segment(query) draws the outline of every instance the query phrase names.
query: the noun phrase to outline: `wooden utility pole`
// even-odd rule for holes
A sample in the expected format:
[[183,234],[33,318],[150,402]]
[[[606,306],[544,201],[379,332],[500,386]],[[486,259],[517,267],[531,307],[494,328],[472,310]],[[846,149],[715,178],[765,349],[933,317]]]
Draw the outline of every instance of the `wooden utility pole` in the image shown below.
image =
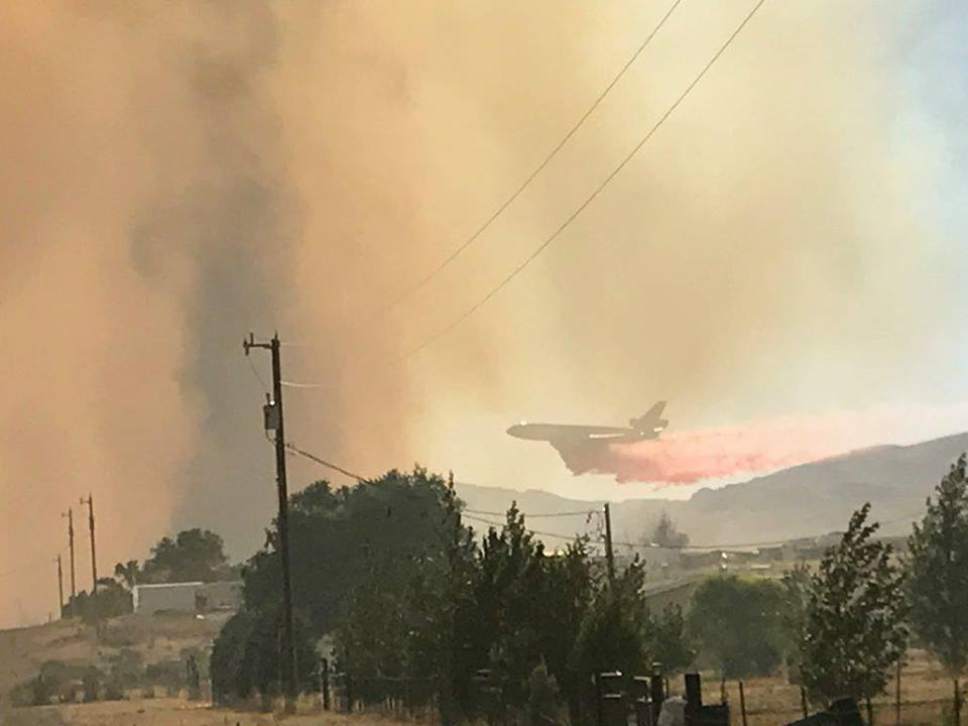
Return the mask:
[[59,597],[57,613],[58,617],[58,620],[62,618],[64,606],[63,599],[64,595],[63,590],[63,582],[62,559],[59,553],[56,558],[58,578],[58,589]]
[[613,585],[615,577],[615,569],[610,512],[610,506],[608,502],[603,505],[605,524],[605,537],[606,557],[609,583]]
[[87,504],[89,512],[89,528],[91,555],[92,577],[92,589],[91,606],[94,619],[94,623],[95,637],[100,638],[101,631],[99,605],[97,601],[97,592],[98,584],[95,539],[95,524],[93,500],[93,496],[90,492],[87,499],[81,498],[80,503],[82,506]]
[[282,575],[283,624],[282,673],[286,691],[286,711],[294,712],[297,693],[294,639],[288,520],[288,498],[286,468],[286,453],[283,410],[280,341],[277,333],[269,342],[256,342],[252,333],[248,339],[243,341],[243,349],[247,356],[252,348],[268,349],[271,354],[273,385],[272,399],[265,406],[265,429],[274,431],[274,438],[277,479],[278,509],[278,545]]
[[97,593],[97,568],[95,538],[95,523],[93,501],[93,496],[89,493],[88,499],[81,498],[80,503],[82,506],[87,505],[89,510],[89,526],[92,570],[92,596],[96,597]]
[[67,512],[61,515],[68,519],[68,531],[70,562],[70,571],[71,599],[69,605],[69,614],[73,616],[75,614],[74,609],[76,598],[75,554],[74,539],[74,534],[72,510],[70,507]]

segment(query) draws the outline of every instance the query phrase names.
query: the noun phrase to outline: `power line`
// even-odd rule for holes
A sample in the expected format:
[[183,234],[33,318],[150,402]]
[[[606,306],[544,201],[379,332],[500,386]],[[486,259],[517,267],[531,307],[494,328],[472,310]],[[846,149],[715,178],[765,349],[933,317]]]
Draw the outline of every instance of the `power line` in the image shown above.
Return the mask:
[[[668,549],[686,551],[724,550],[757,547],[774,546],[801,539],[814,539],[823,535],[808,535],[803,537],[747,542],[738,542],[668,546],[663,546],[653,543],[614,542],[615,546],[647,550],[656,549]],[[292,452],[362,483],[370,480],[291,444],[287,442],[285,446]],[[487,511],[470,509],[463,509],[460,514],[467,519],[492,526],[502,526],[507,522],[487,520],[482,517],[506,517],[506,512]],[[564,512],[540,513],[519,512],[525,518],[550,518],[601,515],[600,511],[596,509]],[[572,541],[583,533],[568,535],[525,528],[533,534]],[[878,523],[882,526],[915,519],[922,515],[919,511]]]
[[246,357],[246,360],[253,374],[262,387],[264,392],[267,393],[269,392],[269,388],[264,379],[255,366],[253,361],[250,357]]
[[359,482],[366,482],[367,478],[352,472],[335,464],[325,460],[309,452],[303,450],[297,447],[292,442],[287,442],[285,446],[290,451],[313,461],[318,464],[340,473]]
[[[34,569],[42,560],[46,563],[49,559],[49,555],[44,555],[33,558],[23,563],[12,569],[0,572],[0,579],[4,579],[11,576],[18,574],[25,571]],[[54,553],[55,557],[64,555],[67,549],[63,549],[58,552]]]
[[[536,535],[550,537],[568,541],[574,541],[579,535],[565,535],[537,530],[531,529],[526,527],[525,529],[529,532]],[[492,526],[502,526],[504,522],[495,522],[471,515],[465,514],[466,510],[461,512],[461,518],[467,519]]]
[[604,190],[651,138],[686,98],[697,85],[749,22],[766,0],[758,0],[751,10],[669,108],[648,131],[622,160],[564,222],[504,278],[483,297],[466,310],[453,321],[403,356],[404,359],[412,357],[448,334],[469,318],[488,302],[521,273],[559,237]]
[[683,0],[675,0],[657,24],[623,66],[565,135],[524,180],[484,222],[447,257],[417,283],[399,296],[390,304],[389,308],[395,307],[405,300],[418,292],[452,263],[486,231],[497,219],[524,191],[558,154],[599,106],[619,81],[648,46]]
[[[565,517],[594,515],[601,514],[600,510],[584,510],[580,511],[543,513],[522,513],[525,517],[532,518],[546,518]],[[494,512],[469,509],[464,509],[463,512],[479,515],[505,517],[507,512]]]

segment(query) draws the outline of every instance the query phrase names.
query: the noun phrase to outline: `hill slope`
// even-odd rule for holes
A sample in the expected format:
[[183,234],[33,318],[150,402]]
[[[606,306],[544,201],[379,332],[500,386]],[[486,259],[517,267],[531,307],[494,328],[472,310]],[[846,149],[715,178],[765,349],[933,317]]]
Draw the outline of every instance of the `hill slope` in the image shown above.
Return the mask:
[[[668,512],[680,529],[688,533],[695,544],[729,543],[796,538],[843,529],[851,512],[869,500],[874,518],[884,523],[883,531],[889,535],[910,532],[910,522],[923,511],[924,501],[954,460],[968,448],[968,432],[908,446],[879,446],[786,469],[742,483],[698,491],[688,500],[637,499],[611,505],[615,540],[639,542],[663,511]],[[459,492],[470,510],[503,512],[515,499],[523,512],[560,513],[601,508],[601,502],[576,501],[534,490],[521,491],[457,484]],[[529,520],[529,527],[562,536],[595,531],[598,523],[579,516]],[[472,519],[475,528],[488,526]],[[502,517],[481,517],[499,522]],[[548,536],[549,545],[560,540]]]

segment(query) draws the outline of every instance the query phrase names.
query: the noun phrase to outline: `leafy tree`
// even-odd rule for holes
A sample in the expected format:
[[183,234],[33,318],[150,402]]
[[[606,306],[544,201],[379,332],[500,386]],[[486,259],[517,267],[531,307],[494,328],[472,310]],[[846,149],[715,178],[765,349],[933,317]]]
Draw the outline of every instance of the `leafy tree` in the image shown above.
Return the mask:
[[921,523],[915,525],[909,541],[909,570],[908,593],[913,628],[924,644],[938,659],[953,682],[955,723],[960,723],[961,704],[959,682],[968,665],[968,482],[966,478],[966,458],[963,454],[936,488],[936,501],[927,500],[927,511]]
[[663,511],[651,534],[650,544],[654,543],[660,547],[667,548],[681,548],[686,547],[689,543],[689,538],[687,534],[679,531],[667,512]]
[[93,623],[97,620],[120,616],[133,612],[132,594],[115,580],[111,578],[99,578],[97,593],[94,597],[86,591],[81,591],[69,599],[62,611],[78,616],[86,623]]
[[890,668],[903,653],[906,641],[904,579],[902,571],[892,560],[892,547],[873,538],[878,528],[876,523],[867,524],[870,505],[866,504],[852,515],[849,526],[838,545],[828,549],[812,579],[805,613],[803,637],[800,650],[802,679],[811,697],[831,701],[838,697],[847,696],[867,700],[870,716],[870,699],[884,690]]
[[[445,698],[454,698],[450,674],[470,669],[444,670],[455,662],[452,639],[461,583],[469,587],[470,576],[460,571],[473,561],[474,542],[458,520],[459,507],[451,484],[418,468],[410,474],[392,471],[380,479],[333,491],[326,482],[316,482],[291,498],[289,518],[294,610],[305,630],[307,642],[336,632],[343,665],[357,680],[382,675],[411,675],[437,681],[443,709]],[[267,532],[266,546],[249,561],[244,573],[244,608],[225,632],[211,667],[223,698],[243,695],[274,685],[266,679],[248,643],[267,637],[279,604],[281,573],[276,549],[277,531],[275,526]]]
[[592,674],[617,670],[628,676],[645,672],[650,662],[648,645],[649,615],[642,593],[645,575],[644,564],[636,558],[616,576],[613,584],[603,578],[596,583],[590,606],[575,640],[572,659],[573,681],[579,684],[585,716],[580,722],[587,722],[588,708],[595,698],[590,686]]
[[134,586],[137,585],[140,577],[140,567],[137,560],[130,560],[125,563],[116,563],[114,572],[115,578],[125,586],[129,590],[133,590]]
[[[263,611],[240,610],[223,627],[215,641],[210,663],[210,668],[215,698],[220,703],[229,703],[236,698],[245,698],[257,694],[261,696],[264,706],[268,706],[271,697],[283,693],[280,678],[282,673],[281,608],[277,607]],[[298,686],[302,689],[315,688],[314,677],[317,658],[312,637],[306,623],[297,617],[294,621],[294,640]],[[184,662],[180,661],[179,670],[181,680],[185,678]]]
[[[142,581],[152,583],[186,582],[197,581],[208,582],[224,579],[230,572],[222,538],[213,532],[196,528],[179,532],[174,539],[163,537],[151,550],[152,554],[144,563],[141,574]],[[138,577],[137,567],[131,570],[131,565],[136,563],[129,562],[125,565],[117,564],[114,572],[125,579]]]
[[662,664],[665,673],[674,673],[682,671],[692,663],[696,656],[696,652],[686,631],[686,625],[682,610],[678,604],[670,603],[659,614],[651,614],[649,618],[647,645],[651,660]]
[[[652,620],[641,595],[645,567],[636,561],[609,584],[600,565],[590,557],[587,540],[580,538],[560,552],[550,554],[526,527],[523,515],[512,507],[502,528],[490,528],[478,544],[471,529],[463,525],[453,483],[418,468],[408,474],[392,471],[379,479],[336,490],[319,481],[290,499],[290,544],[293,557],[294,606],[309,643],[324,635],[334,636],[340,668],[353,677],[359,698],[381,700],[392,693],[386,679],[419,679],[420,698],[435,696],[443,725],[456,723],[476,713],[474,677],[479,669],[489,668],[503,691],[503,704],[523,718],[542,719],[561,710],[554,702],[564,693],[575,722],[594,669],[642,671],[654,644],[673,643],[682,631],[681,612]],[[213,683],[220,702],[274,688],[273,617],[278,608],[280,577],[274,527],[267,532],[266,546],[249,561],[245,573],[245,605],[221,632],[211,659]]]
[[782,591],[776,583],[769,581],[744,581],[734,575],[707,579],[694,593],[688,617],[688,628],[698,641],[701,653],[712,661],[726,679],[754,675],[766,675],[772,673],[781,662],[781,623]]
[[788,667],[788,675],[794,683],[800,683],[799,664],[799,650],[804,634],[806,612],[812,581],[809,567],[803,563],[799,563],[783,575],[781,582],[782,592],[782,609],[781,621],[784,638],[783,645]]
[[[402,581],[407,581],[423,559],[440,555],[443,544],[442,532],[445,528],[444,503],[448,489],[446,481],[419,468],[410,474],[393,471],[374,481],[334,490],[324,481],[317,482],[291,497],[289,522],[294,608],[302,613],[316,634],[322,635],[335,629],[347,612],[353,593],[373,576],[374,571],[393,572]],[[267,533],[266,546],[249,561],[244,574],[244,598],[249,607],[260,609],[279,598],[281,575],[276,547],[276,523]]]
[[492,527],[483,540],[477,588],[477,602],[486,628],[483,632],[487,638],[481,650],[490,654],[490,667],[505,683],[505,700],[518,705],[525,703],[528,679],[541,657],[542,633],[539,620],[546,611],[542,596],[546,588],[547,571],[543,544],[525,528],[524,518],[513,505],[508,512],[506,524],[499,532]]

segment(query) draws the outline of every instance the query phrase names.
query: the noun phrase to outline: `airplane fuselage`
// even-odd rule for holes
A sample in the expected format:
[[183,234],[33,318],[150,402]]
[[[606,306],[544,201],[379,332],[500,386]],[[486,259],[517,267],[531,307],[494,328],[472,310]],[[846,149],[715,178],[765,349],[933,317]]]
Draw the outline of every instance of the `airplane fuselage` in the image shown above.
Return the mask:
[[627,427],[589,426],[562,424],[532,423],[524,423],[508,428],[507,433],[515,438],[553,443],[599,442],[603,443],[633,443],[639,441],[658,438],[659,431],[642,431]]

